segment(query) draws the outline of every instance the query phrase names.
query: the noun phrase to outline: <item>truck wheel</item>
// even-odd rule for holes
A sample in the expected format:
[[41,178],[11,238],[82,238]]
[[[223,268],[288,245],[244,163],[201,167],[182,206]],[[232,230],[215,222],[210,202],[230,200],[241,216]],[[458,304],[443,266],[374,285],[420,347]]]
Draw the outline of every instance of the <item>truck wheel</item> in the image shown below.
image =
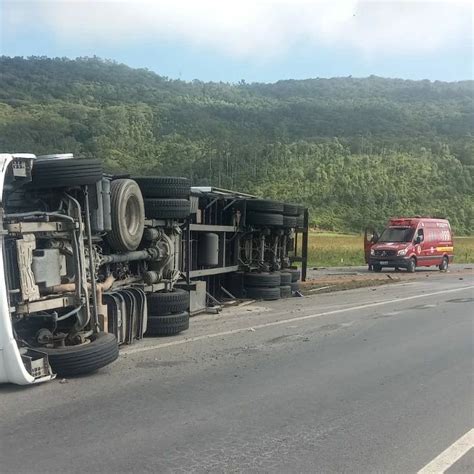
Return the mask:
[[280,285],[273,287],[246,287],[246,292],[247,298],[255,299],[270,300],[275,300],[279,299],[281,294],[280,291]]
[[381,265],[375,264],[372,267],[374,272],[378,272],[377,273],[382,271],[382,269]]
[[244,285],[247,287],[279,287],[281,284],[281,276],[280,272],[275,272],[273,273],[246,273],[244,276]]
[[246,207],[247,211],[254,211],[259,212],[270,213],[283,214],[284,210],[284,206],[283,203],[268,200],[256,199],[246,200]]
[[288,216],[284,215],[283,218],[283,226],[286,228],[293,228],[297,227],[297,217],[292,216]]
[[288,204],[284,204],[284,209],[283,214],[286,216],[295,216],[293,217],[299,216],[300,212],[300,208],[298,205]]
[[47,354],[52,370],[60,376],[71,376],[89,373],[97,370],[109,364],[118,358],[118,343],[114,334],[102,332],[90,336],[90,342],[74,346],[70,346],[55,348],[40,347],[36,349]]
[[138,184],[145,198],[179,198],[188,199],[190,195],[190,183],[189,179],[181,177],[138,177],[133,178]]
[[246,225],[253,225],[259,227],[271,226],[274,227],[282,227],[284,223],[283,214],[256,212],[251,211],[246,213]]
[[119,179],[111,182],[111,216],[112,228],[111,232],[107,235],[107,239],[111,247],[118,252],[125,252],[132,251],[137,249],[142,239],[144,228],[145,215],[143,198],[140,189],[135,181],[128,179]]
[[286,271],[282,271],[280,274],[280,285],[289,285],[292,281],[292,273]]
[[190,214],[190,201],[183,199],[145,199],[145,214],[147,218],[156,219],[186,219]]
[[416,262],[414,258],[410,258],[409,263],[408,261],[407,271],[410,273],[414,273],[416,268]]
[[170,336],[175,335],[189,328],[189,312],[185,311],[177,314],[163,315],[157,316],[149,315],[147,319],[147,330],[145,334],[147,336]]
[[32,181],[31,186],[35,188],[61,188],[94,184],[103,178],[103,169],[101,161],[94,159],[80,159],[73,158],[69,159],[39,160],[34,162],[32,170]]
[[442,262],[438,267],[440,271],[445,271],[445,273],[448,269],[449,264],[448,257],[444,256]]
[[147,299],[148,313],[153,316],[157,316],[168,315],[172,313],[181,313],[189,309],[190,301],[190,296],[188,291],[177,288],[170,292],[157,292],[148,294]]
[[285,268],[285,269],[281,271],[284,273],[290,273],[292,276],[291,282],[297,282],[301,277],[301,272],[299,269],[293,268]]

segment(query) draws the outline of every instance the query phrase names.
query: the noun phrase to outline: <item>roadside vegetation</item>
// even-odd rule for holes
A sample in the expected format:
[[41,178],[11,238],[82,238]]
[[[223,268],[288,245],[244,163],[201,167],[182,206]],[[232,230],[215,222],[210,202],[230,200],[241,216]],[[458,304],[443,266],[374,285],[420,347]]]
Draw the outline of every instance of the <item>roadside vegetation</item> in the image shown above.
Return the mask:
[[[310,267],[317,267],[346,266],[359,265],[364,265],[363,240],[363,236],[359,234],[342,234],[332,233],[310,232],[309,239],[308,257]],[[474,263],[474,236],[466,237],[465,236],[455,237],[455,263]]]

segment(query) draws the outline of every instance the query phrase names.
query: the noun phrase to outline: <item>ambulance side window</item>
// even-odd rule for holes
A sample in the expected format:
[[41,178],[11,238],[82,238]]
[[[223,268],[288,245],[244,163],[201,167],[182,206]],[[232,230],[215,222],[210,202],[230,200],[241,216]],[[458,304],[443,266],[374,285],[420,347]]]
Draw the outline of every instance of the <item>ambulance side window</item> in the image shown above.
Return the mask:
[[418,229],[416,237],[416,242],[419,243],[423,242],[424,240],[424,233],[423,229]]

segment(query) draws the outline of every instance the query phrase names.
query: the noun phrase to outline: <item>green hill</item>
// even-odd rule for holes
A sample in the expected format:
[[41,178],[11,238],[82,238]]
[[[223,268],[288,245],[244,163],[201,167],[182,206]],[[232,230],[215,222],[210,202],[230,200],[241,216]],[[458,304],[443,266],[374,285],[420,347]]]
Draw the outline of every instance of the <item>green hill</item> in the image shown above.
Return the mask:
[[111,171],[127,170],[133,173],[181,174],[191,177],[194,184],[210,184],[303,203],[311,207],[313,224],[332,230],[359,230],[369,223],[381,224],[390,216],[397,214],[447,215],[458,233],[474,233],[474,200],[473,195],[474,157],[473,127],[474,119],[474,81],[452,83],[387,79],[377,77],[294,80],[280,81],[274,84],[235,84],[174,81],[143,69],[138,70],[98,58],[65,59],[1,57],[0,65],[0,150],[45,153],[70,151],[80,155],[100,157]]

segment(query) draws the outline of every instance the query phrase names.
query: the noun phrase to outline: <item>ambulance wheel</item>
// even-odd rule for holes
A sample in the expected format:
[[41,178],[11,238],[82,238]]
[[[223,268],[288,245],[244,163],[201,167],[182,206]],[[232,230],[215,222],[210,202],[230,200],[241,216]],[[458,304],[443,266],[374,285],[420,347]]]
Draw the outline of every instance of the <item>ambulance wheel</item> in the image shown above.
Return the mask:
[[411,258],[408,263],[407,270],[410,273],[414,273],[416,268],[416,262],[414,258]]
[[449,262],[447,257],[444,257],[441,264],[438,267],[440,271],[445,271],[445,273],[448,269]]

